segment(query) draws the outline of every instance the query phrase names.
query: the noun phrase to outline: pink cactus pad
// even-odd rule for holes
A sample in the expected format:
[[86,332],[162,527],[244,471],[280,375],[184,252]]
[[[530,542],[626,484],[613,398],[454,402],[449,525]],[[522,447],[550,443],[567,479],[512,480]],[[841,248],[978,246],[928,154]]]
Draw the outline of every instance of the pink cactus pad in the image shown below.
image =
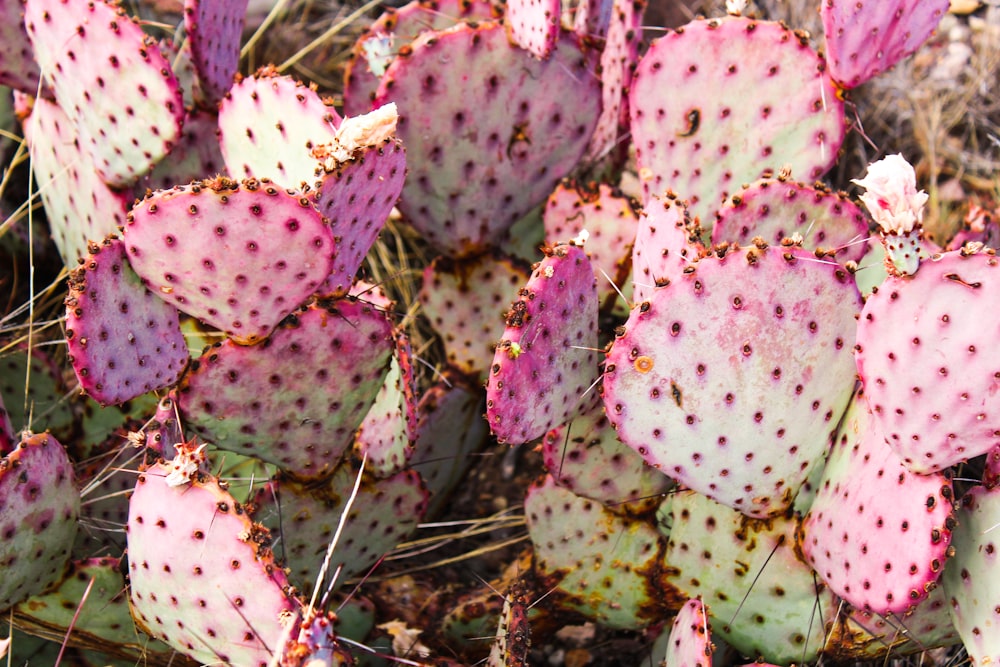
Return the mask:
[[[658,516],[670,526],[667,552],[664,559],[668,582],[687,596],[710,600],[711,632],[742,653],[782,665],[815,660],[821,650],[834,648],[826,631],[841,611],[836,597],[816,579],[814,572],[801,558],[794,538],[801,522],[791,514],[766,520],[753,520],[694,491],[680,491],[671,495],[661,508]],[[857,639],[865,644],[863,635]]]
[[189,354],[180,328],[178,310],[147,290],[128,262],[124,243],[113,236],[99,244],[93,244],[84,264],[71,273],[66,301],[66,335],[69,359],[83,391],[102,404],[119,404],[175,382],[187,364]]
[[278,188],[271,183],[246,180],[241,183],[220,177],[149,195],[130,211],[124,233],[130,261],[149,289],[184,311],[223,331],[242,345],[259,342],[286,316],[304,301],[330,272],[334,243],[327,222],[306,199]]
[[420,297],[423,312],[441,337],[448,364],[480,381],[485,380],[498,332],[503,324],[505,310],[517,296],[519,288],[529,280],[530,272],[525,264],[496,253],[467,260],[455,261],[440,255],[425,269]]
[[15,99],[32,156],[32,166],[53,239],[67,267],[75,267],[78,260],[86,256],[89,241],[98,241],[113,233],[125,222],[129,199],[126,193],[113,191],[95,172],[91,156],[81,149],[81,139],[72,121],[57,104],[41,98],[33,100],[27,96],[18,94]]
[[754,247],[706,257],[680,279],[655,291],[649,300],[636,307],[607,355],[603,389],[606,411],[623,442],[638,450],[646,461],[677,481],[751,517],[764,518],[783,514],[815,463],[824,453],[854,389],[855,371],[851,358],[860,297],[848,272],[835,263],[818,262],[814,256],[792,247]]
[[296,604],[288,594],[286,575],[276,564],[267,546],[270,538],[266,529],[252,522],[245,509],[212,477],[201,475],[180,486],[170,486],[166,481],[169,469],[158,463],[139,476],[131,499],[127,531],[132,613],[139,628],[194,660],[209,664],[228,664],[267,667],[283,633],[283,623],[292,621]]
[[795,33],[780,24],[735,17],[696,21],[655,41],[640,61],[630,93],[631,128],[646,199],[669,188],[690,201],[691,213],[705,223],[740,185],[759,179],[767,169],[776,170],[787,165],[793,178],[809,181],[819,178],[835,161],[845,133],[843,104],[825,73],[822,59],[809,45],[807,35]]
[[998,260],[992,251],[975,254],[953,251],[922,261],[916,274],[908,278],[889,277],[867,301],[858,324],[856,360],[869,406],[886,440],[908,468],[919,473],[932,473],[990,451],[996,444],[1000,428],[1000,363],[994,351],[1000,325],[994,306],[1000,286]]
[[526,586],[519,581],[512,585],[505,596],[495,638],[488,658],[486,662],[486,667],[527,667],[531,664],[529,658],[531,631],[529,615],[529,603]]
[[390,137],[379,145],[359,149],[346,161],[334,161],[320,174],[315,197],[317,208],[329,221],[338,247],[332,269],[322,290],[324,296],[335,297],[347,294],[365,257],[388,218],[402,190],[406,172],[406,154],[401,144]]
[[597,397],[595,385],[600,375],[597,363],[597,300],[596,283],[590,263],[582,249],[573,245],[563,245],[549,250],[547,257],[538,264],[507,316],[507,326],[497,347],[487,383],[487,418],[494,435],[502,442],[517,444],[530,441],[586,411]]
[[576,494],[601,502],[612,512],[638,515],[655,509],[662,501],[663,497],[674,485],[672,480],[659,471],[651,467],[632,449],[621,443],[601,407],[597,405],[596,409],[548,432],[543,439],[542,451],[546,468],[558,484],[567,487]]
[[170,159],[162,161],[143,179],[138,181],[143,193],[147,190],[169,189],[178,184],[184,184],[226,171],[225,164],[217,136],[218,120],[216,114],[195,109],[188,112],[185,116],[183,131],[171,153]]
[[146,36],[138,22],[127,16],[121,8],[100,0],[85,3],[66,0],[33,0],[24,4],[25,24],[43,75],[51,84],[57,101],[74,123],[85,151],[90,154],[99,175],[111,186],[126,187],[165,156],[179,136],[184,109],[180,88],[168,62],[154,42]]
[[243,78],[233,85],[219,106],[219,133],[221,147],[230,176],[267,178],[284,187],[302,189],[315,183],[318,160],[311,154],[314,147],[332,141],[341,120],[337,112],[312,89],[289,77],[280,75],[272,68],[263,68],[251,77]]
[[416,39],[421,33],[446,29],[459,22],[487,20],[499,18],[500,8],[487,0],[414,0],[397,9],[389,7],[377,18],[355,44],[345,69],[344,98],[344,113],[348,116],[362,114],[371,110],[383,74],[398,52]]
[[584,37],[595,39],[602,39],[607,36],[612,20],[614,0],[584,0],[577,5],[574,20],[574,31]]
[[187,426],[220,448],[253,456],[275,464],[291,474],[310,479],[329,476],[353,442],[354,433],[366,415],[385,379],[393,349],[392,325],[385,314],[359,302],[344,300],[324,308],[314,304],[292,316],[260,346],[246,347],[227,341],[207,349],[185,378],[177,398]]
[[47,433],[36,435],[25,433],[16,449],[0,460],[0,569],[4,573],[0,580],[0,609],[6,609],[42,591],[63,574],[78,527],[80,496],[75,486],[72,464],[61,444]]
[[[910,610],[904,618],[894,615],[885,616],[857,609],[850,609],[846,624],[849,632],[855,632],[857,627],[877,640],[866,646],[865,657],[878,658],[887,655],[895,656],[919,654],[925,652],[929,646],[943,647],[958,644],[961,640],[951,618],[951,607],[943,584],[934,588],[927,597]],[[950,559],[945,568],[945,573],[954,561]],[[942,583],[946,575],[942,574]]]
[[681,593],[660,577],[654,585],[648,577],[662,568],[665,540],[650,523],[614,514],[598,503],[575,495],[548,476],[529,489],[523,505],[528,531],[535,548],[534,555],[537,574],[558,585],[547,598],[548,604],[580,612],[603,625],[614,628],[638,628],[662,617],[667,610],[679,608],[683,601]]
[[474,255],[501,241],[511,226],[547,197],[557,182],[579,162],[600,112],[600,86],[576,38],[563,34],[551,56],[542,62],[508,42],[502,24],[484,23],[475,26],[463,24],[442,32],[422,35],[404,57],[398,58],[388,67],[374,105],[396,102],[400,110],[398,133],[407,149],[409,173],[398,208],[431,245],[453,256]]
[[736,192],[718,211],[712,233],[712,243],[734,242],[744,245],[750,244],[754,237],[761,237],[769,243],[780,244],[782,240],[797,234],[802,237],[802,247],[835,252],[836,259],[842,263],[860,261],[867,250],[869,233],[867,218],[862,210],[843,193],[831,191],[820,184],[809,185],[795,182],[780,176],[776,179],[762,179]]
[[409,340],[401,331],[395,331],[396,348],[383,384],[358,430],[355,443],[357,451],[367,456],[366,468],[378,477],[387,477],[403,470],[414,451],[417,423],[417,404],[412,352]]
[[707,611],[701,599],[693,598],[684,605],[674,619],[669,638],[665,661],[671,667],[711,667],[714,648],[711,639]]
[[422,519],[427,506],[428,494],[416,472],[409,469],[378,481],[368,474],[364,476],[357,496],[351,506],[323,582],[316,581],[330,543],[336,533],[357,479],[358,469],[349,462],[340,466],[325,484],[302,484],[283,479],[258,494],[261,521],[280,536],[281,551],[293,583],[309,591],[314,585],[325,591],[337,569],[342,568],[337,578],[338,583],[367,574],[368,569],[409,535]]
[[541,59],[547,58],[556,45],[560,30],[560,0],[508,0],[504,20],[509,36],[514,43]]
[[0,85],[34,94],[39,87],[40,72],[32,52],[32,48],[22,18],[23,4],[22,0],[0,0]]
[[558,186],[549,197],[544,210],[545,240],[552,245],[578,237],[585,229],[587,235],[585,248],[595,272],[600,302],[603,309],[623,301],[618,289],[629,299],[632,292],[628,281],[629,265],[629,249],[633,243],[638,225],[638,215],[632,200],[605,184],[582,185],[572,181],[565,181]]
[[997,542],[998,535],[996,527],[1000,524],[1000,489],[973,488],[964,497],[956,518],[957,525],[953,534],[955,553],[943,574],[943,586],[950,605],[952,618],[965,646],[971,664],[988,665],[1000,661],[1000,613],[997,608],[997,602],[1000,598],[1000,580],[996,576],[1000,546]]
[[209,108],[214,108],[233,84],[240,57],[240,47],[248,0],[185,0],[185,23],[194,63],[199,79],[198,89],[204,97],[202,103]]
[[[918,475],[907,470],[885,442],[863,399],[858,397],[847,412],[815,499],[803,523],[801,544],[803,552],[822,580],[838,595],[857,608],[885,616],[892,614],[902,615],[925,598],[936,585],[947,557],[953,523],[952,486],[949,478],[942,474]],[[904,551],[898,547],[903,542],[908,546]]]
[[633,303],[640,303],[651,298],[656,289],[680,278],[705,251],[699,238],[699,228],[689,217],[686,204],[669,193],[661,197],[654,197],[647,203],[643,214],[639,219],[632,252],[633,290]]
[[[639,56],[639,50],[642,37],[642,17],[646,5],[645,0],[615,0],[608,27],[606,42],[601,53],[602,111],[587,151],[587,159],[598,160],[610,154],[623,163],[628,156],[629,115],[627,91],[630,87]],[[591,3],[584,1],[578,7],[578,11]]]
[[900,61],[913,53],[929,38],[949,7],[949,0],[823,0],[820,11],[822,18],[829,60],[830,76],[841,86],[848,89],[856,87],[894,66]]

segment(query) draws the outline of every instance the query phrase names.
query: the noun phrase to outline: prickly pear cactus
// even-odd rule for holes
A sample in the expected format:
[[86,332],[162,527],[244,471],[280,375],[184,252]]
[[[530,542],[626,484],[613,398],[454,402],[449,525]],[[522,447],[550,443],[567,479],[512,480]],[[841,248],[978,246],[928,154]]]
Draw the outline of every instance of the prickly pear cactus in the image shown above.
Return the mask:
[[18,0],[3,0],[0,4],[0,85],[32,93],[38,89],[40,78],[40,73],[37,62],[33,56],[31,46],[22,17],[22,2]]
[[167,154],[180,133],[184,107],[180,88],[168,62],[153,41],[144,34],[140,25],[119,7],[101,0],[86,3],[63,0],[33,0],[24,3],[24,22],[43,76],[51,84],[57,103],[68,113],[86,151],[91,155],[96,170],[110,186],[126,187]]
[[172,476],[172,468],[158,463],[139,476],[131,499],[127,531],[131,606],[138,627],[198,662],[267,667],[283,633],[284,624],[292,622],[297,604],[289,595],[285,573],[276,565],[269,549],[267,531],[248,516],[245,508],[222,487],[218,480],[195,470],[186,481]]
[[998,287],[998,260],[993,251],[975,253],[954,250],[921,262],[918,272],[910,277],[889,277],[867,301],[858,324],[856,362],[871,412],[886,441],[910,470],[923,474],[941,471],[954,464],[988,452],[994,446],[1000,427],[1000,398],[995,391],[1000,373],[1000,363],[990,351],[1000,329],[1000,322],[990,304],[996,301],[992,294]]
[[[926,598],[936,585],[947,558],[953,525],[952,486],[950,479],[944,474],[917,475],[906,469],[885,441],[877,422],[870,417],[864,399],[859,396],[854,400],[845,417],[836,444],[831,453],[816,497],[802,525],[802,550],[820,578],[837,594],[856,608],[886,616],[893,614],[905,616],[910,609]],[[898,548],[901,543],[907,543],[905,551]]]
[[[443,32],[427,33],[416,40],[405,57],[395,59],[384,75],[374,106],[396,101],[401,112],[398,133],[407,149],[409,173],[399,204],[401,212],[429,243],[451,256],[473,255],[500,241],[514,223],[544,201],[558,180],[567,174],[583,155],[600,113],[600,84],[576,38],[562,34],[551,56],[543,62],[508,42],[503,25],[486,21],[478,25],[460,24]],[[454,73],[452,67],[476,74],[467,76]]]
[[501,442],[520,444],[542,436],[547,431],[586,411],[598,395],[594,386],[600,376],[597,366],[597,292],[593,270],[582,248],[571,244],[550,249],[546,258],[536,266],[532,276],[507,315],[507,326],[497,347],[487,383],[487,418],[493,432]]
[[508,0],[504,20],[509,36],[514,43],[541,59],[547,58],[555,47],[560,31],[560,0]]
[[200,101],[206,108],[214,108],[231,87],[237,70],[240,56],[240,44],[249,0],[185,0],[184,20],[194,65],[198,75],[198,90],[204,98]]
[[692,214],[706,225],[724,201],[742,185],[760,178],[766,170],[788,166],[793,178],[809,181],[818,178],[834,163],[845,132],[843,105],[824,71],[823,59],[809,46],[807,35],[793,32],[781,24],[736,17],[696,21],[655,41],[639,63],[630,92],[631,129],[646,200],[670,188],[689,201]]
[[25,433],[16,449],[0,461],[0,566],[5,574],[0,580],[0,609],[6,609],[40,592],[63,575],[77,530],[80,505],[79,493],[75,487],[72,464],[62,445],[47,433],[36,435]]
[[689,216],[687,205],[670,192],[661,197],[655,196],[648,201],[639,219],[632,252],[633,290],[633,303],[641,303],[651,298],[656,289],[680,278],[705,251],[699,239],[699,227]]
[[[915,52],[930,36],[950,6],[948,0],[891,0],[887,1],[823,0],[820,6],[829,61],[830,75],[842,88],[854,88],[893,67],[900,61]],[[858,30],[855,26],[864,26],[865,30]]]
[[682,607],[673,622],[669,638],[665,661],[666,667],[711,667],[714,648],[709,630],[707,610],[701,599],[693,598]]
[[178,310],[147,290],[128,263],[125,244],[114,236],[92,245],[83,265],[73,271],[69,281],[69,294],[66,298],[66,334],[69,358],[83,391],[102,404],[119,404],[175,382],[187,364],[189,354],[180,328]]
[[245,180],[241,183],[222,177],[151,194],[135,206],[129,214],[124,235],[130,263],[150,290],[184,311],[221,330],[241,344],[252,344],[264,339],[277,324],[303,302],[329,274],[335,245],[327,222],[306,199],[266,181]]
[[636,306],[608,353],[603,382],[604,407],[621,440],[638,451],[648,463],[683,484],[755,518],[783,515],[818,458],[822,457],[854,390],[855,370],[851,357],[860,298],[849,274],[837,264],[815,262],[815,257],[794,247],[731,248],[726,254],[707,256],[681,278],[654,292],[650,300]]

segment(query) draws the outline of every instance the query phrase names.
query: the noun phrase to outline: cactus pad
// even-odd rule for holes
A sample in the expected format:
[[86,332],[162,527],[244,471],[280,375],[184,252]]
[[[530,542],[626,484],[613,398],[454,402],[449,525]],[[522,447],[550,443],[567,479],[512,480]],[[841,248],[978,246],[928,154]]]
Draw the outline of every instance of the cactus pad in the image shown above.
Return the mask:
[[[476,254],[502,239],[511,226],[546,198],[558,180],[567,174],[583,155],[600,111],[600,86],[575,38],[563,34],[551,56],[543,62],[508,42],[502,24],[484,23],[475,26],[462,24],[443,32],[426,34],[415,41],[406,57],[396,59],[386,72],[374,105],[396,102],[401,110],[398,133],[407,149],[410,171],[398,208],[432,245],[452,256]],[[450,67],[459,67],[467,74],[456,75]]]
[[326,221],[306,199],[278,188],[271,183],[245,179],[242,184],[221,177],[151,194],[135,206],[129,215],[124,238],[132,265],[149,289],[180,309],[220,329],[241,344],[252,344],[266,337],[278,322],[301,304],[329,274],[334,243]]
[[338,467],[330,480],[322,485],[297,483],[284,479],[259,494],[260,516],[265,526],[272,527],[278,538],[277,552],[283,557],[292,582],[308,590],[315,585],[325,591],[338,567],[342,568],[336,580],[340,585],[348,579],[367,574],[367,570],[394,547],[405,539],[423,517],[427,504],[427,492],[416,473],[410,469],[379,481],[365,473],[357,496],[352,503],[323,582],[317,580],[329,544],[335,535],[356,481],[358,469],[348,462]]
[[822,186],[803,184],[779,177],[775,179],[763,179],[740,190],[732,196],[718,212],[712,232],[713,245],[732,241],[746,246],[759,236],[769,243],[778,244],[798,233],[802,238],[802,246],[808,249],[822,249],[835,252],[838,262],[860,261],[867,251],[868,225],[866,215],[843,193],[835,193]]
[[692,214],[706,224],[725,199],[742,185],[760,178],[765,170],[788,166],[794,178],[813,181],[823,174],[835,160],[845,132],[843,105],[824,73],[824,63],[808,44],[807,35],[794,33],[780,24],[733,17],[696,21],[655,41],[640,61],[630,93],[631,128],[646,199],[669,188],[690,201]]
[[337,250],[332,269],[323,291],[324,296],[340,296],[347,294],[365,257],[388,218],[402,190],[406,171],[406,156],[403,147],[393,139],[387,139],[379,145],[365,147],[356,151],[349,160],[332,164],[330,169],[321,175],[316,194],[316,204],[320,212],[330,220],[331,229],[337,243]]
[[75,486],[72,465],[63,447],[49,434],[34,435],[26,433],[15,450],[0,460],[0,565],[4,575],[0,579],[0,609],[6,609],[40,592],[62,576],[77,532],[80,498]]
[[681,608],[673,622],[664,664],[670,667],[711,667],[714,648],[709,630],[707,611],[704,604],[700,599],[695,598],[690,600]]
[[649,524],[611,513],[596,502],[580,497],[557,485],[551,476],[529,488],[525,502],[525,514],[530,538],[534,544],[537,572],[548,585],[556,585],[555,591],[546,598],[550,604],[578,611],[608,627],[634,629],[648,624],[671,608],[678,609],[683,601],[680,593],[670,584],[658,581],[653,586],[647,578],[651,572],[656,572],[663,557],[664,538]]
[[869,405],[879,429],[907,467],[917,473],[931,473],[987,452],[995,445],[1000,428],[1000,395],[996,391],[1000,376],[1000,362],[990,350],[1000,330],[1000,322],[989,305],[997,300],[993,293],[1000,289],[1000,262],[992,251],[975,254],[953,251],[922,261],[916,274],[909,278],[889,277],[867,301],[858,325],[856,360]]
[[821,4],[821,12],[829,60],[830,76],[844,88],[854,88],[896,65],[900,61],[915,52],[930,36],[950,6],[948,0],[824,0]]
[[239,63],[240,47],[248,0],[185,0],[185,25],[190,45],[193,63],[198,74],[198,90],[204,97],[202,103],[209,108],[214,108],[231,86]]
[[22,0],[1,0],[0,5],[0,86],[5,86],[33,94],[38,89],[40,77],[38,65],[34,58],[31,45],[22,18]]
[[997,609],[997,602],[1000,598],[1000,581],[996,576],[998,552],[996,527],[1000,522],[1000,489],[973,488],[963,497],[961,509],[957,513],[957,525],[953,534],[954,556],[948,564],[943,577],[944,590],[950,604],[952,617],[972,664],[987,665],[1000,661],[1000,616]]
[[525,265],[510,258],[495,253],[466,260],[456,261],[440,255],[425,269],[420,297],[423,312],[441,337],[449,365],[480,380],[485,380],[498,333],[507,307],[517,297],[518,289],[528,281],[530,273]]
[[823,455],[854,390],[855,369],[850,359],[860,298],[849,274],[838,265],[816,262],[814,256],[792,248],[753,248],[700,259],[696,269],[655,292],[650,299],[634,309],[608,354],[603,389],[606,410],[622,441],[639,451],[647,462],[685,485],[755,518],[782,515],[818,458]]
[[538,265],[507,316],[507,326],[497,347],[487,384],[487,418],[494,434],[502,442],[520,444],[541,437],[550,429],[568,421],[591,405],[598,394],[593,387],[600,375],[597,363],[597,300],[596,283],[590,263],[582,249],[572,245],[562,245],[550,250],[548,256]]
[[24,4],[24,21],[43,75],[51,83],[57,101],[76,125],[82,145],[91,156],[98,174],[111,186],[127,186],[167,154],[179,135],[184,110],[181,92],[169,63],[152,40],[145,36],[139,23],[129,17],[118,7],[101,0],[84,3],[65,0],[33,0]]
[[514,43],[541,59],[547,58],[556,45],[560,31],[560,0],[508,0],[504,17],[504,21],[511,39]]
[[[944,474],[917,475],[907,470],[885,442],[863,399],[857,398],[849,409],[828,462],[816,497],[803,523],[802,534],[803,553],[832,591],[857,608],[885,616],[896,614],[901,616],[925,598],[936,585],[947,556],[952,524],[952,484]],[[908,549],[900,550],[899,545],[905,542]]]
[[639,220],[632,253],[633,287],[634,303],[640,303],[651,298],[657,287],[664,286],[677,279],[703,254],[704,249],[698,238],[699,230],[689,217],[686,204],[668,193],[664,196],[651,198]]
[[92,158],[81,149],[81,138],[70,119],[57,104],[41,98],[31,101],[25,96],[18,94],[17,98],[22,116],[30,110],[30,117],[23,121],[24,133],[31,150],[32,166],[45,209],[53,240],[67,266],[71,268],[76,266],[77,260],[87,255],[88,242],[100,240],[113,233],[125,222],[129,199],[126,194],[112,190],[94,170]]
[[319,162],[312,154],[313,147],[332,141],[341,118],[313,89],[289,77],[280,75],[272,68],[264,68],[251,77],[244,78],[235,84],[219,105],[220,144],[230,175],[239,178],[246,177],[267,178],[284,187],[301,189],[314,183]]
[[364,418],[383,382],[393,350],[392,327],[385,314],[363,303],[344,300],[325,308],[314,304],[290,317],[261,346],[245,347],[227,341],[207,349],[184,380],[178,398],[187,427],[223,449],[250,455],[272,462],[297,477],[316,478],[330,475],[352,443],[355,431]]
[[218,126],[218,117],[213,113],[195,109],[188,112],[185,116],[183,131],[172,151],[169,159],[160,162],[140,184],[151,190],[169,189],[178,184],[185,184],[225,171],[225,164],[217,136]]
[[189,357],[185,341],[180,329],[178,310],[147,290],[128,263],[124,242],[112,237],[91,245],[89,258],[69,276],[69,294],[66,298],[66,334],[69,358],[82,389],[101,404],[118,404],[173,383],[184,369]]
[[288,595],[284,572],[276,566],[266,545],[269,537],[265,528],[252,522],[245,509],[212,477],[197,475],[187,484],[172,486],[167,483],[169,467],[158,463],[139,476],[131,500],[127,530],[132,611],[138,627],[198,662],[267,667],[283,633],[282,620],[291,621],[296,606]]

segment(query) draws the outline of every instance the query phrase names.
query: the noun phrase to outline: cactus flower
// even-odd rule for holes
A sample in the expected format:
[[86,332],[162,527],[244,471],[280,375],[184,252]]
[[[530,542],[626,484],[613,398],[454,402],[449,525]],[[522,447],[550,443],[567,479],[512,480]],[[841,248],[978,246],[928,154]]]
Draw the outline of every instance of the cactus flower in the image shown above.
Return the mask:
[[855,179],[851,181],[867,190],[859,197],[885,233],[901,234],[910,232],[922,222],[923,209],[928,197],[927,193],[917,190],[914,169],[900,154],[890,156],[869,165],[865,179]]
[[890,156],[869,165],[865,178],[851,181],[867,190],[859,196],[875,221],[879,224],[883,243],[886,249],[886,268],[891,275],[913,275],[919,266],[920,234],[924,206],[928,198],[927,192],[917,190],[914,169],[900,154]]

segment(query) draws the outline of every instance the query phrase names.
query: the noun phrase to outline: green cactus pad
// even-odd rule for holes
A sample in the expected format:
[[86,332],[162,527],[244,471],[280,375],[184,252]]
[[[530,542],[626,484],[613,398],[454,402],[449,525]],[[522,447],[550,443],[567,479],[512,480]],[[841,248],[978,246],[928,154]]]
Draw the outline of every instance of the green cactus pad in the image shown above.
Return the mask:
[[207,349],[184,380],[177,398],[187,426],[221,448],[272,462],[287,472],[303,478],[318,478],[330,475],[353,442],[354,432],[366,415],[384,381],[394,347],[391,323],[384,313],[360,302],[344,300],[325,307],[313,304],[287,320],[260,346],[244,347],[228,341]]
[[187,364],[189,357],[185,341],[180,329],[177,309],[147,290],[127,261],[125,243],[113,236],[99,244],[93,243],[83,265],[72,272],[69,281],[69,293],[66,299],[66,334],[69,360],[83,390],[102,405],[119,404],[175,382]]
[[25,434],[15,450],[0,460],[0,570],[4,573],[0,580],[0,609],[6,609],[40,592],[63,575],[78,527],[80,496],[75,486],[72,465],[62,445],[49,434]]
[[[942,474],[918,475],[907,470],[889,446],[868,413],[864,399],[857,396],[846,414],[817,493],[802,528],[802,550],[808,561],[832,591],[857,608],[886,616],[892,614],[902,615],[925,598],[936,585],[947,558],[953,520],[951,480]],[[903,541],[908,545],[904,551],[898,548]]]
[[23,121],[24,133],[31,150],[33,170],[45,209],[53,240],[65,264],[71,268],[77,266],[77,261],[87,255],[88,241],[98,241],[115,232],[125,222],[129,199],[126,193],[113,191],[95,171],[91,157],[81,149],[81,138],[75,129],[74,124],[58,105],[42,98],[34,100],[18,93],[15,98],[22,116],[30,112],[30,117]]
[[276,566],[267,546],[269,536],[265,528],[252,522],[244,507],[222,488],[216,479],[197,473],[189,482],[172,487],[167,482],[170,467],[158,463],[139,476],[131,499],[127,531],[131,606],[137,627],[198,662],[267,667],[284,632],[284,622],[292,623],[296,606],[288,591],[284,572]]
[[813,255],[794,248],[754,247],[706,257],[680,279],[655,291],[650,300],[635,308],[607,356],[603,389],[606,410],[622,441],[639,451],[647,462],[678,481],[754,518],[783,515],[813,467],[826,450],[854,390],[855,372],[851,357],[860,298],[848,272],[835,263],[816,262]]
[[950,251],[921,262],[916,275],[900,278],[890,276],[866,302],[858,326],[856,360],[868,403],[888,443],[909,469],[922,475],[943,470],[956,463],[987,453],[995,446],[1000,428],[1000,394],[996,392],[1000,369],[994,343],[1000,330],[1000,322],[991,304],[997,301],[993,293],[1000,289],[1000,262],[992,250],[980,253]]
[[824,72],[823,59],[809,46],[808,37],[776,23],[733,17],[709,20],[699,19],[655,41],[639,63],[630,92],[631,128],[646,199],[671,189],[690,201],[691,213],[706,225],[727,197],[744,184],[762,177],[765,171],[788,167],[793,178],[808,181],[818,179],[835,161],[845,133],[843,104]]
[[265,181],[246,180],[241,183],[219,176],[214,179],[151,194],[129,212],[124,238],[131,264],[149,289],[184,311],[221,330],[241,344],[253,344],[263,339],[283,318],[297,308],[329,274],[335,244],[326,221],[304,197],[280,189]]
[[671,496],[661,510],[672,525],[664,564],[670,582],[689,597],[700,596],[709,607],[712,631],[742,653],[779,664],[813,660],[827,644],[827,626],[838,614],[838,601],[815,577],[810,567],[798,557],[795,537],[799,522],[789,517],[775,517],[765,520],[753,520],[696,492],[682,491]]
[[180,88],[168,62],[155,43],[144,34],[142,27],[119,7],[100,0],[84,3],[68,3],[63,0],[33,0],[24,4],[24,21],[43,75],[51,84],[58,104],[65,110],[76,128],[83,150],[90,154],[98,174],[111,186],[126,187],[167,154],[179,136],[184,109]]
[[849,261],[859,262],[867,251],[869,233],[867,218],[860,208],[849,199],[845,193],[831,191],[820,184],[808,185],[780,177],[776,179],[763,179],[739,190],[718,211],[712,233],[712,243],[734,242],[744,245],[750,244],[754,237],[760,237],[769,243],[778,244],[796,234],[801,235],[803,247],[811,250],[819,248],[835,252],[835,258],[842,263]]
[[546,598],[549,604],[577,611],[607,627],[634,629],[644,627],[663,616],[670,609],[679,609],[685,598],[673,585],[660,580],[652,581],[664,554],[665,540],[650,524],[612,513],[593,501],[583,498],[556,484],[550,475],[531,487],[525,499],[525,514],[530,538],[534,545],[537,572],[547,586],[555,587],[554,592]]
[[498,253],[493,253],[466,260],[455,261],[443,256],[438,257],[424,270],[423,285],[419,296],[423,312],[428,318],[433,328],[441,337],[449,365],[481,381],[485,380],[498,334],[502,329],[506,309],[517,296],[518,289],[528,281],[530,272],[526,265]]
[[400,211],[428,242],[451,256],[474,255],[501,241],[511,226],[547,197],[556,183],[574,167],[584,153],[600,112],[600,83],[591,71],[590,62],[573,36],[563,34],[549,59],[540,61],[508,42],[503,25],[488,22],[476,25],[461,24],[442,32],[424,34],[415,41],[405,57],[398,57],[386,70],[374,106],[396,101],[400,110],[398,133],[407,149],[410,172],[399,204]]
[[944,590],[949,602],[953,621],[963,641],[971,664],[988,665],[1000,662],[1000,616],[997,609],[997,602],[1000,598],[1000,580],[996,577],[998,552],[996,527],[1000,522],[1000,488],[976,487],[963,497],[961,508],[957,513],[953,541],[955,552],[943,575]]
[[263,68],[252,77],[243,78],[233,86],[219,105],[219,133],[221,147],[229,173],[235,177],[268,178],[283,187],[301,189],[314,183],[319,162],[312,154],[313,147],[332,141],[341,120],[336,111],[311,88],[287,76],[281,76],[272,68]]
[[[68,438],[76,426],[72,402],[68,399],[71,392],[65,381],[61,365],[55,361],[43,347],[29,348],[25,345],[16,345],[0,359],[0,393],[3,397],[7,413],[15,435],[24,430],[45,430],[52,433],[56,438]],[[15,437],[14,446],[20,438]]]
[[661,472],[649,466],[634,450],[620,442],[600,406],[548,432],[543,439],[543,454],[546,468],[556,481],[579,495],[601,502],[608,509],[616,513],[640,514],[656,508],[662,500],[662,496],[673,486],[673,482]]
[[611,304],[628,305],[621,302],[623,293],[626,300],[631,298],[632,290],[628,278],[630,263],[629,251],[635,239],[639,216],[632,201],[606,184],[581,184],[567,180],[560,184],[549,197],[544,210],[545,239],[550,244],[564,243],[577,237],[585,230],[588,236],[584,246],[595,272],[600,302],[604,310]]
[[347,294],[366,255],[378,236],[396,203],[403,187],[406,171],[406,153],[399,142],[389,137],[379,145],[358,148],[347,161],[336,161],[321,168],[315,199],[318,210],[329,220],[337,247],[332,270],[320,292],[326,297],[338,297]]
[[593,270],[583,250],[575,245],[562,245],[548,250],[547,257],[535,267],[532,276],[507,315],[507,326],[497,347],[487,383],[487,416],[492,432],[502,443],[519,444],[541,437],[550,429],[565,423],[588,408],[597,398],[595,384],[600,376],[597,364],[597,292]]
[[259,516],[264,525],[271,528],[277,539],[275,550],[290,570],[290,579],[303,590],[309,591],[315,586],[325,591],[338,567],[342,569],[337,577],[338,586],[349,579],[365,575],[370,567],[411,533],[426,512],[428,495],[418,475],[410,469],[384,479],[377,479],[366,473],[348,514],[323,582],[317,581],[320,569],[357,480],[358,468],[346,462],[322,485],[297,483],[289,480],[279,480],[258,494]]
[[499,18],[499,8],[486,0],[415,0],[398,8],[386,7],[384,12],[377,18],[355,44],[345,69],[344,94],[344,112],[347,117],[370,112],[384,72],[400,50],[406,47],[422,33],[446,29],[461,21],[477,21]]

